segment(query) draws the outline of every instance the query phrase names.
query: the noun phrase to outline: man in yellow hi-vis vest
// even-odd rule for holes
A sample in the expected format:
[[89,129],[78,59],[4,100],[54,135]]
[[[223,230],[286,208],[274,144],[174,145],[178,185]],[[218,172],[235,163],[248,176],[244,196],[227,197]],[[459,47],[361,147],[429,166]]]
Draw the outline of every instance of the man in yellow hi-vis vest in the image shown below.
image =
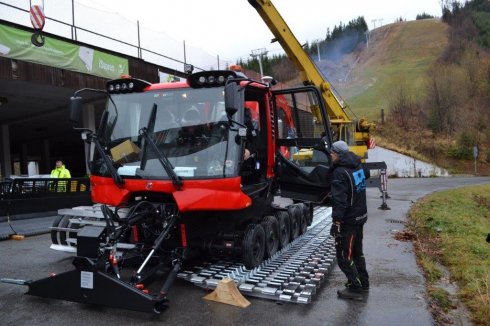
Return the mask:
[[[71,176],[70,172],[65,166],[61,160],[57,160],[56,163],[56,167],[51,172],[51,178],[71,178]],[[66,181],[59,181],[57,185],[57,191],[60,192],[65,192],[66,190]]]

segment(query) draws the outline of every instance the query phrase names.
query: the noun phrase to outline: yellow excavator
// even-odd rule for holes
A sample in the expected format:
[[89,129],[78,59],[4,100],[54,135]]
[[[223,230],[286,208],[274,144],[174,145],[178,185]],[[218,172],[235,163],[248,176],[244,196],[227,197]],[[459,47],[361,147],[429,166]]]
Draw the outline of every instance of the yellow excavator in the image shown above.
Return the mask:
[[[332,135],[334,140],[345,140],[349,145],[351,151],[355,153],[363,159],[367,158],[367,152],[374,142],[371,138],[371,134],[376,128],[375,124],[370,122],[365,118],[354,120],[350,118],[346,111],[346,107],[333,91],[331,85],[323,75],[314,62],[305,51],[275,7],[270,0],[248,0],[251,5],[255,8],[275,37],[272,42],[278,41],[286,53],[289,58],[295,65],[299,71],[301,79],[305,85],[314,85],[320,90],[327,109],[334,135]],[[321,116],[318,109],[312,108],[318,123],[321,123]]]

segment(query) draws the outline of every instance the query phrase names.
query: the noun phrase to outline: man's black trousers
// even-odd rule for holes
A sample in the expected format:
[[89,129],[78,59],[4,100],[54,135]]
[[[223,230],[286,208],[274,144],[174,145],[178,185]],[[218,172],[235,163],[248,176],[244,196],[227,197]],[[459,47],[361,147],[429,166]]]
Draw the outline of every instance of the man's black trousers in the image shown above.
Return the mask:
[[369,277],[366,268],[366,264],[363,252],[363,225],[348,225],[342,224],[341,229],[341,234],[336,237],[336,254],[339,267],[346,276],[348,280],[347,286],[352,287],[358,287],[369,288]]

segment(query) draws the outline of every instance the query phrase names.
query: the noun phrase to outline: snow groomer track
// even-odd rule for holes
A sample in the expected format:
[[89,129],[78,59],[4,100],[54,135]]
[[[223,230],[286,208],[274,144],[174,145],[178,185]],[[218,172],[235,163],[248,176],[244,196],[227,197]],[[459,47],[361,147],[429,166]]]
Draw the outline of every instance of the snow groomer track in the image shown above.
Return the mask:
[[195,266],[178,274],[178,277],[206,289],[215,289],[219,281],[227,277],[233,279],[243,295],[279,301],[306,304],[310,303],[313,297],[324,283],[333,266],[335,259],[335,253],[334,240],[329,234],[331,222],[331,208],[320,207],[315,209],[313,221],[306,233],[296,239],[258,267],[252,270],[247,269],[241,264],[223,261],[212,263],[204,263],[199,266]]

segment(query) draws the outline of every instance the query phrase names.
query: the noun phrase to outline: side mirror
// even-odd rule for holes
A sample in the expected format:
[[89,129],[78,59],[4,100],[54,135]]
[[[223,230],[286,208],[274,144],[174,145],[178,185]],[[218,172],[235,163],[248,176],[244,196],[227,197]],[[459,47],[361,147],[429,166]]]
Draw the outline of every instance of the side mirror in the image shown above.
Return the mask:
[[82,104],[82,97],[71,97],[70,100],[70,106],[69,119],[72,123],[75,126],[79,126],[81,118]]
[[228,116],[231,117],[239,110],[241,104],[240,87],[237,83],[231,82],[225,86],[225,110]]

